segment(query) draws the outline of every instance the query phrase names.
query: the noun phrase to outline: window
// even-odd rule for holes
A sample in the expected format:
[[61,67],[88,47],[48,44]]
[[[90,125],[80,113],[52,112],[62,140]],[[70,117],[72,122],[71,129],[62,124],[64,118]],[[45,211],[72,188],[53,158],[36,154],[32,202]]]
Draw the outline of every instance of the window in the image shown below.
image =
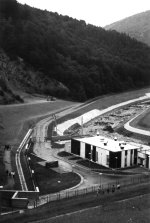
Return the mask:
[[96,150],[96,161],[98,161],[98,152]]
[[125,152],[125,156],[127,156],[127,151],[128,153],[127,149]]
[[106,165],[109,165],[109,155],[106,155]]

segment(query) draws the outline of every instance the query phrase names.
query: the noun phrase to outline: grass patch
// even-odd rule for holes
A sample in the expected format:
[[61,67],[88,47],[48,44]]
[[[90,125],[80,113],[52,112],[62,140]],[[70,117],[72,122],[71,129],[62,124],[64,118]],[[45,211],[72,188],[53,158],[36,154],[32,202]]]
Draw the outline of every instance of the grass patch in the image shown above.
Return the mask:
[[55,148],[60,149],[64,148],[65,144],[60,144],[56,142],[51,142],[51,147],[55,149]]
[[32,168],[35,172],[35,179],[40,191],[40,194],[46,194],[58,192],[65,189],[72,187],[76,185],[80,182],[80,177],[75,173],[71,172],[67,173],[63,173],[61,174],[55,171],[51,168],[46,168],[46,167],[41,165],[37,162],[41,161],[39,162],[44,161],[32,155],[31,156],[31,166]]
[[72,156],[72,154],[65,151],[61,151],[63,152],[59,152],[57,155],[61,157],[65,157]]
[[81,160],[83,158],[76,156],[74,157],[69,158],[69,160]]
[[29,154],[30,159],[31,157],[32,162],[31,163],[31,167],[34,167],[34,163],[45,161],[46,160],[41,159],[43,158],[37,157],[37,156],[33,154]]
[[[78,184],[80,182],[80,178],[77,174],[70,172],[72,173],[66,173],[60,174],[56,172],[51,169],[46,170],[40,167],[37,167],[35,174],[38,186],[39,186],[40,190],[40,194],[46,194],[58,192],[74,186]],[[44,174],[44,178],[43,176]]]
[[132,172],[134,173],[120,170],[116,169],[118,170],[114,170],[109,168],[96,163],[92,162],[88,160],[83,159],[78,161],[77,160],[77,164],[82,165],[91,169],[96,172],[100,172],[109,174],[120,175],[134,175],[138,173]]
[[120,126],[120,127],[115,129],[115,133],[116,131],[117,133],[126,137],[133,137],[133,135],[134,133],[127,130],[122,126]]
[[60,157],[65,157],[69,160],[77,160],[76,164],[77,163],[78,164],[89,168],[96,172],[101,172],[110,174],[121,175],[134,175],[139,173],[132,172],[134,173],[130,172],[124,171],[130,169],[134,169],[135,167],[135,166],[122,169],[123,170],[116,169],[118,170],[114,170],[109,168],[96,163],[89,161],[91,160],[84,159],[78,156],[76,156],[65,151],[61,151],[63,152],[60,152],[56,155],[62,156]]
[[92,162],[88,160],[83,159],[78,161],[77,160],[77,164],[79,164],[92,169],[110,169],[106,167],[96,163]]
[[[83,159],[81,157],[77,156],[74,155],[65,151],[61,151],[63,152],[59,152],[57,155],[61,157],[66,157],[70,160],[76,160]],[[70,158],[70,156],[71,156],[71,157]]]
[[114,131],[121,135],[125,136],[126,137],[134,138],[135,139],[143,141],[142,142],[142,144],[149,145],[150,145],[150,137],[145,135],[143,135],[136,133],[131,132],[127,130],[122,126],[118,128]]

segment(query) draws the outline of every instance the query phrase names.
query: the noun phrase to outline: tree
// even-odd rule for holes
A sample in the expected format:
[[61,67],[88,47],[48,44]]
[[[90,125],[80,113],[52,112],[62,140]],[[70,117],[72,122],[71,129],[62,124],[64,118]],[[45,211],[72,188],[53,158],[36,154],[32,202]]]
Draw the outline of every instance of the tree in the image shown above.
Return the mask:
[[0,0],[0,13],[7,19],[10,17],[14,19],[17,19],[19,15],[19,9],[18,4],[16,0]]

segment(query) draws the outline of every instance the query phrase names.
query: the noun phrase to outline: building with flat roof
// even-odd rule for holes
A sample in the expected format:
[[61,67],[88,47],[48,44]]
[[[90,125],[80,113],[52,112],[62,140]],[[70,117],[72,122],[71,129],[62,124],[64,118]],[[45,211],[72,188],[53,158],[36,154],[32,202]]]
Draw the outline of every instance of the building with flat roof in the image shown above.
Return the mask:
[[75,138],[71,139],[71,146],[67,148],[69,149],[67,151],[77,155],[83,158],[86,158],[101,165],[111,168],[120,168],[129,167],[135,165],[137,165],[137,159],[139,146],[128,144],[127,143],[123,141],[118,141],[115,137],[113,141],[113,139],[109,139],[102,136],[92,136],[94,137],[79,138]]

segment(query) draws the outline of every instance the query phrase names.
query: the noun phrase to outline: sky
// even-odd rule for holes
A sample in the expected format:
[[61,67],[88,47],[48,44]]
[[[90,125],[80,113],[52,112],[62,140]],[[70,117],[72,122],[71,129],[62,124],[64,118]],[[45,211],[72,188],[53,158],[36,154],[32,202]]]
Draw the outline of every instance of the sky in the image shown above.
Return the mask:
[[58,14],[67,15],[70,17],[75,18],[79,20],[83,20],[87,23],[103,27],[106,25],[110,24],[125,18],[144,11],[150,10],[150,0],[16,0],[21,3],[29,5],[33,7],[38,8],[45,10],[45,9],[52,12],[57,12]]

